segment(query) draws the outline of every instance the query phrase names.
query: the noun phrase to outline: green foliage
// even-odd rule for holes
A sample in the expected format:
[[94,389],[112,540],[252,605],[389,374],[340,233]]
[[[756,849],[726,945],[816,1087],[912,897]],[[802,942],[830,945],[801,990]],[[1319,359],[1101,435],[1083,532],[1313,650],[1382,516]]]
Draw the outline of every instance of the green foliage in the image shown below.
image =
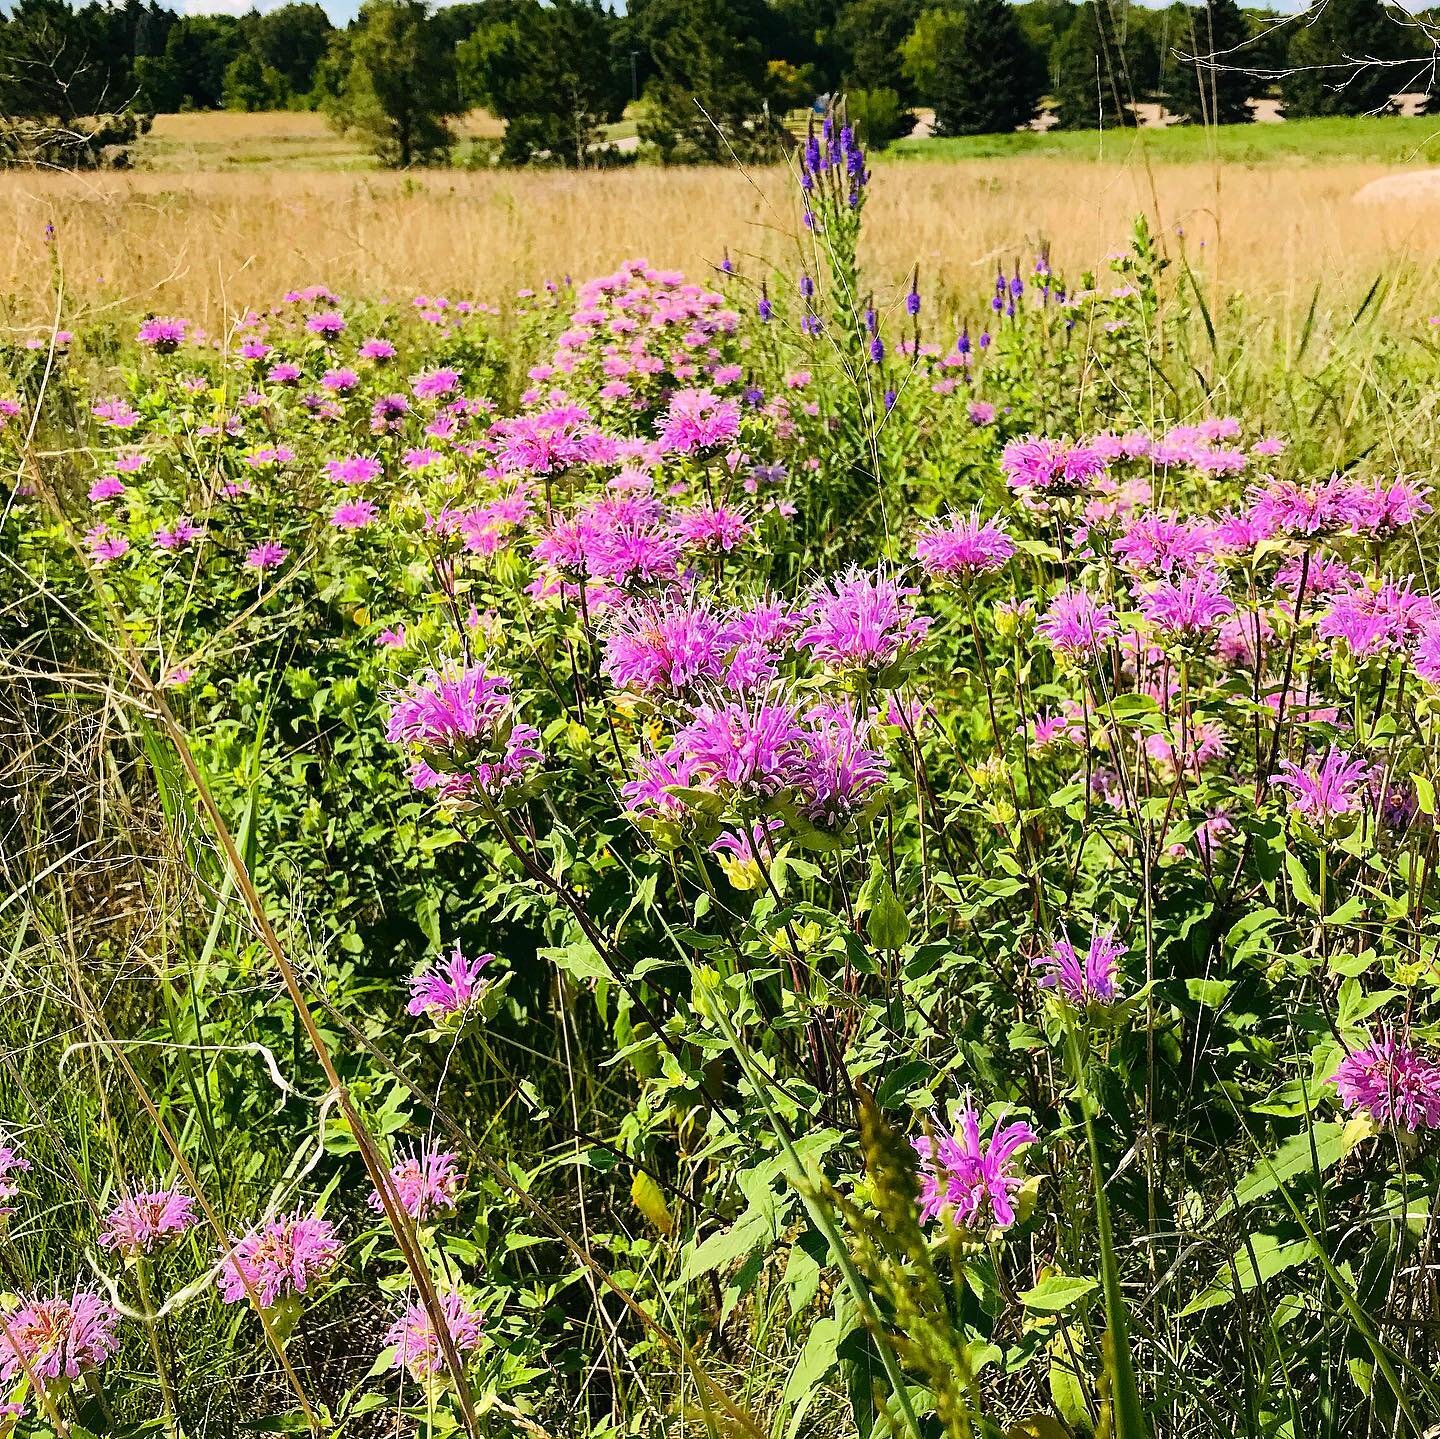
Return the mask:
[[848,116],[862,142],[874,150],[883,150],[894,141],[908,134],[914,127],[914,115],[903,104],[898,93],[891,89],[883,88],[876,90],[859,89],[850,91],[846,96]]
[[453,53],[444,50],[424,0],[366,0],[348,42],[349,66],[343,89],[330,110],[337,124],[364,137],[382,163],[399,168],[446,161],[455,139],[448,123],[460,110]]
[[1287,58],[1288,69],[1281,80],[1281,94],[1287,115],[1312,116],[1380,114],[1390,108],[1392,95],[1409,87],[1427,62],[1416,34],[1379,0],[1326,0],[1313,6],[1292,28]]
[[902,47],[919,19],[922,8],[918,0],[852,0],[839,13],[832,34],[846,90],[893,90],[907,106],[916,99],[902,60]]
[[1208,4],[1189,13],[1189,33],[1179,44],[1188,59],[1175,62],[1167,92],[1166,107],[1194,123],[1227,125],[1247,122],[1253,118],[1248,102],[1263,84],[1253,73],[1250,25],[1235,0],[1208,0]]
[[961,135],[1014,131],[1034,118],[1044,85],[1044,60],[1021,26],[1008,0],[961,0],[954,8],[925,11],[902,48],[904,68],[920,101],[934,108],[936,134]]
[[655,145],[665,162],[724,161],[731,159],[774,158],[785,148],[779,117],[769,114],[771,77],[762,43],[764,0],[725,3],[721,0],[638,0],[629,10],[637,40],[644,47],[655,73],[645,87],[646,108],[638,130],[643,141]]
[[509,17],[483,25],[457,47],[456,60],[462,96],[472,103],[484,105],[507,122],[501,158],[515,165],[546,157],[575,167],[593,161],[602,124],[619,119],[630,92],[629,68],[622,54],[625,29],[595,0],[562,0],[553,6],[530,3],[515,6]]

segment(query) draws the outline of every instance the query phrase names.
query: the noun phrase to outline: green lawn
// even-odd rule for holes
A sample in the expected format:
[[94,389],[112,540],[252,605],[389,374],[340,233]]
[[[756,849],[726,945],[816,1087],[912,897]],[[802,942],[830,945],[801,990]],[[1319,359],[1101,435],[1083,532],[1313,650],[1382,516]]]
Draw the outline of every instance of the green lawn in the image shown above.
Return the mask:
[[1440,116],[1428,117],[1376,117],[1312,119],[1205,129],[1197,126],[1096,131],[1023,132],[984,136],[900,141],[887,154],[922,160],[1003,158],[1020,155],[1097,159],[1122,159],[1143,146],[1155,161],[1203,161],[1215,155],[1231,164],[1355,161],[1388,164],[1440,164]]

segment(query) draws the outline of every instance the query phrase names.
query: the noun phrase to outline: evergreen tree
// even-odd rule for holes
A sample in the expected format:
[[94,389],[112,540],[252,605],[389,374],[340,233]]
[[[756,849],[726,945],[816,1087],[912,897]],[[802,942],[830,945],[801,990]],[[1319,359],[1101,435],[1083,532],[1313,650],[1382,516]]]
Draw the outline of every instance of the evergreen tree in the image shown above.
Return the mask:
[[1248,103],[1253,86],[1253,77],[1246,69],[1250,28],[1236,0],[1208,0],[1204,6],[1190,11],[1188,33],[1178,38],[1173,48],[1176,52],[1166,99],[1168,109],[1196,123],[1221,124],[1245,123],[1253,119]]
[[832,36],[845,89],[888,90],[896,91],[903,103],[913,103],[917,97],[901,61],[901,47],[916,25],[921,13],[920,0],[854,0],[840,11]]
[[1392,95],[1407,88],[1411,73],[1394,62],[1413,54],[1416,48],[1406,29],[1379,0],[1314,0],[1310,10],[1293,29],[1281,91],[1287,116],[1355,115],[1385,111]]
[[1070,27],[1058,41],[1053,58],[1055,78],[1052,93],[1059,123],[1064,128],[1098,128],[1133,123],[1131,88],[1128,76],[1128,57],[1123,53],[1116,13],[1107,0],[1083,0]]
[[281,77],[287,104],[290,98],[308,96],[313,88],[316,69],[326,52],[333,29],[325,10],[318,3],[290,3],[254,17],[249,41],[265,72]]
[[501,156],[509,163],[523,164],[544,154],[570,165],[584,165],[590,156],[603,124],[620,118],[630,93],[628,58],[619,56],[617,40],[624,23],[594,0],[558,0],[543,6],[531,0],[508,19],[480,27],[456,52],[462,97],[487,107],[507,123]]
[[1044,59],[1025,34],[1008,0],[961,0],[955,8],[925,12],[901,51],[906,69],[921,102],[934,107],[936,132],[944,136],[1011,132],[1033,120],[1045,82]]
[[365,0],[349,40],[349,68],[341,96],[329,108],[339,126],[362,135],[383,164],[399,168],[446,161],[455,139],[448,123],[460,111],[452,51],[446,50],[422,0]]
[[630,9],[637,39],[648,55],[653,76],[646,87],[646,111],[639,128],[641,139],[657,146],[664,160],[727,162],[733,158],[771,157],[786,140],[780,122],[769,114],[768,72],[764,47],[758,37],[767,29],[763,0],[636,0]]

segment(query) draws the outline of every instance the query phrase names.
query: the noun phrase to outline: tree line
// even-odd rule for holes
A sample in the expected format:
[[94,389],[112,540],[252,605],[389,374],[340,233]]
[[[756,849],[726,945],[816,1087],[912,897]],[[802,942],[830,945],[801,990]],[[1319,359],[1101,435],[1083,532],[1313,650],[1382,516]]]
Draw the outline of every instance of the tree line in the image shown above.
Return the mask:
[[506,163],[586,164],[602,159],[601,133],[633,104],[639,138],[667,162],[762,157],[791,142],[784,117],[825,94],[845,93],[851,118],[869,143],[879,146],[912,129],[917,108],[933,110],[936,134],[959,135],[1012,131],[1048,106],[1061,126],[1132,124],[1135,104],[1153,100],[1192,122],[1247,122],[1256,95],[1277,94],[1288,116],[1383,112],[1394,93],[1426,83],[1436,16],[1414,17],[1379,0],[1318,0],[1299,18],[1240,8],[1234,0],[1152,9],[1118,0],[634,0],[621,15],[592,0],[470,0],[433,10],[420,0],[366,0],[354,22],[337,28],[313,0],[242,15],[179,15],[151,0],[71,5],[65,0],[20,0],[0,26],[0,117],[71,128],[94,116],[213,109],[319,108],[364,138],[385,162],[401,166],[445,160],[454,145],[453,119],[480,105],[507,122],[498,157]]

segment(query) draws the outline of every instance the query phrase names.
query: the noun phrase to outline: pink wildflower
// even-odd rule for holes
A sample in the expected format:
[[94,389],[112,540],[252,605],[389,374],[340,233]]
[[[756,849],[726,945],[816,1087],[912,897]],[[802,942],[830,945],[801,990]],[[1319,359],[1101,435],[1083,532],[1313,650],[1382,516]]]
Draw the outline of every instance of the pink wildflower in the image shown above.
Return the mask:
[[1384,1029],[1367,1045],[1348,1054],[1332,1077],[1345,1110],[1365,1110],[1379,1125],[1402,1126],[1412,1132],[1422,1128],[1440,1128],[1440,1062]]
[[338,1263],[344,1250],[330,1222],[316,1216],[297,1213],[279,1216],[246,1234],[224,1259],[218,1281],[224,1303],[240,1303],[248,1301],[247,1284],[254,1290],[261,1308],[270,1308],[279,1300],[308,1292],[311,1286],[329,1276]]
[[449,957],[420,972],[410,980],[410,997],[406,1011],[413,1016],[425,1016],[434,1023],[452,1020],[464,1014],[480,996],[486,985],[480,976],[484,968],[496,959],[492,953],[485,953],[472,960],[466,958],[457,945]]
[[186,337],[187,323],[180,319],[152,318],[143,322],[139,328],[136,338],[138,342],[160,354],[168,354],[178,349]]
[[361,499],[340,504],[332,512],[329,523],[335,528],[343,530],[354,530],[364,528],[377,519],[377,508],[371,501]]
[[[418,1151],[400,1158],[392,1165],[389,1174],[394,1194],[407,1214],[416,1221],[424,1221],[453,1211],[467,1176],[457,1168],[457,1155],[424,1145]],[[379,1191],[372,1190],[367,1202],[378,1214],[385,1210]]]
[[98,503],[117,498],[125,493],[126,486],[117,476],[109,475],[98,480],[89,488],[88,497],[91,502]]
[[1036,627],[1038,632],[1058,654],[1073,658],[1090,658],[1102,644],[1114,637],[1119,632],[1111,604],[1096,601],[1086,590],[1067,590],[1058,594]]
[[1292,813],[1314,816],[1321,824],[1357,809],[1362,801],[1357,789],[1369,776],[1370,768],[1365,762],[1332,745],[1323,762],[1305,769],[1288,760],[1282,761],[1279,767],[1286,773],[1274,775],[1270,780],[1271,786],[1284,786],[1294,791],[1289,807]]
[[960,1117],[959,1133],[953,1136],[936,1126],[936,1139],[926,1136],[912,1140],[921,1164],[920,1221],[926,1223],[943,1213],[959,1228],[982,1232],[994,1226],[1004,1229],[1015,1223],[1014,1196],[1024,1182],[1012,1172],[1011,1163],[1020,1147],[1037,1142],[1036,1133],[1024,1122],[999,1125],[988,1143],[981,1140],[978,1112],[968,1102]]
[[1109,1006],[1117,997],[1118,960],[1126,951],[1126,946],[1117,942],[1113,928],[1093,934],[1084,956],[1078,954],[1070,941],[1063,937],[1056,941],[1050,953],[1031,961],[1032,967],[1045,971],[1038,982],[1042,987],[1054,989],[1073,1005],[1082,1008],[1092,1003]]
[[265,541],[253,547],[248,551],[245,562],[245,566],[258,572],[262,572],[279,567],[287,557],[289,552],[286,547],[276,541]]
[[[430,1316],[422,1303],[415,1302],[393,1324],[384,1337],[384,1344],[395,1349],[393,1368],[406,1368],[417,1381],[442,1372],[445,1368],[444,1353]],[[454,1292],[440,1297],[440,1308],[456,1353],[463,1355],[476,1349],[481,1341],[485,1321],[483,1313]]]
[[879,571],[869,572],[856,567],[815,586],[803,611],[807,625],[795,641],[796,648],[809,650],[828,669],[879,671],[894,663],[908,646],[924,638],[931,621],[917,616],[910,598],[915,593]]
[[72,1380],[104,1364],[119,1348],[114,1329],[119,1320],[119,1313],[96,1292],[75,1290],[70,1297],[30,1297],[16,1311],[0,1320],[0,1378],[8,1383],[26,1375],[27,1370],[39,1380]]
[[99,1244],[129,1256],[150,1253],[168,1238],[185,1233],[196,1221],[193,1211],[194,1200],[179,1190],[162,1189],[138,1194],[119,1201],[105,1217],[99,1239]]
[[916,542],[916,556],[923,568],[934,579],[958,580],[973,575],[1001,568],[1015,552],[1015,546],[999,520],[991,520],[982,524],[977,510],[968,517],[956,515],[922,533]]

